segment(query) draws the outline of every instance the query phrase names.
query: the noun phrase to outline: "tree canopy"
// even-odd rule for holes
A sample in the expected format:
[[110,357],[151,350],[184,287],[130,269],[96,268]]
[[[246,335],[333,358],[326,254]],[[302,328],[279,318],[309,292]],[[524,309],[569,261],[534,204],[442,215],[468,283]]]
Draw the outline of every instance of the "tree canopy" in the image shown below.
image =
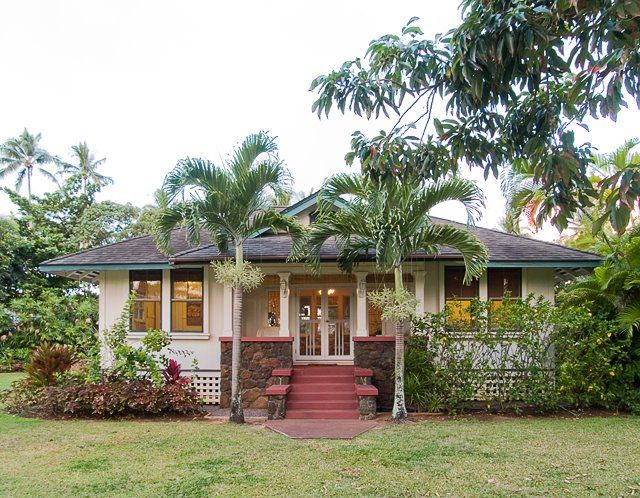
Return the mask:
[[[534,180],[542,185],[544,194],[538,209],[539,221],[547,219],[563,230],[577,209],[593,204],[599,187],[591,182],[586,168],[593,153],[589,143],[577,143],[574,132],[578,125],[586,129],[588,117],[615,119],[623,106],[640,104],[640,5],[634,0],[600,0],[588,2],[572,0],[463,0],[462,21],[459,26],[432,39],[426,38],[413,17],[399,35],[387,34],[371,42],[363,57],[345,62],[338,69],[316,78],[310,88],[318,94],[312,110],[326,117],[334,106],[343,113],[349,110],[362,117],[398,116],[391,128],[372,138],[355,131],[347,161],[360,161],[363,170],[377,181],[392,177],[438,179],[458,170],[461,163],[484,168],[485,178],[518,160],[526,160],[531,166]],[[625,169],[602,180],[613,193],[606,207],[613,225],[623,226],[640,195],[640,165],[631,162]]]

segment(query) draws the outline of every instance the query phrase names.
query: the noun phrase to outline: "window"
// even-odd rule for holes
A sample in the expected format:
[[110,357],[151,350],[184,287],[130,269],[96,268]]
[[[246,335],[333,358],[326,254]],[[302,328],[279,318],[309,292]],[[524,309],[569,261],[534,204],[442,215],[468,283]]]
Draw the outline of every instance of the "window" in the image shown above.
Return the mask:
[[476,278],[469,284],[464,283],[465,267],[445,267],[445,305],[449,312],[448,325],[458,328],[468,328],[471,324],[470,306],[472,300],[479,297],[479,282]]
[[161,305],[162,283],[162,270],[137,270],[135,271],[130,271],[130,291],[135,294],[130,320],[130,330],[136,332],[158,329],[161,329]]
[[280,323],[280,291],[267,291],[267,325],[270,327],[279,327]]
[[504,302],[505,297],[512,299],[521,297],[522,291],[522,273],[521,268],[489,268],[487,280],[488,292],[488,297],[491,302],[491,310],[495,310],[501,306]]
[[374,306],[367,300],[368,314],[368,332],[370,336],[374,336],[383,335],[383,327],[382,310]]
[[171,271],[171,332],[203,332],[203,269],[181,269]]

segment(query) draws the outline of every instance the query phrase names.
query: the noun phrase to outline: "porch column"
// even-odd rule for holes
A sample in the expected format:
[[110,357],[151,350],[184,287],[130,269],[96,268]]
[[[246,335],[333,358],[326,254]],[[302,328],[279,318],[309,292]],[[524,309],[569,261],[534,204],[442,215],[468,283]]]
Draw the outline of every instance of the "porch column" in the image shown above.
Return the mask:
[[363,337],[368,336],[367,323],[367,281],[366,283],[367,272],[355,272],[357,284],[356,291],[357,296],[356,305],[356,336],[361,336]]
[[417,311],[418,315],[424,314],[425,310],[425,270],[414,270],[413,273],[414,282],[416,299],[417,299]]
[[290,272],[282,272],[278,274],[280,278],[280,321],[279,336],[290,336],[289,323],[289,314],[290,292],[289,282]]
[[225,285],[223,295],[223,336],[233,336],[233,290],[231,286]]

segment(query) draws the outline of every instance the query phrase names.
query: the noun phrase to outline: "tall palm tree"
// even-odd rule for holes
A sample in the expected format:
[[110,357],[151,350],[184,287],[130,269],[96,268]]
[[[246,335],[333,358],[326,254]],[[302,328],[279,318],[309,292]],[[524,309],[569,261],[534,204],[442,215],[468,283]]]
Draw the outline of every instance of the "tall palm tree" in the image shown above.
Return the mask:
[[16,190],[20,190],[26,177],[28,194],[31,198],[32,187],[31,183],[34,172],[36,171],[53,182],[58,186],[58,181],[52,173],[46,169],[47,164],[57,163],[58,159],[40,146],[41,134],[30,134],[26,128],[18,137],[9,139],[0,146],[0,179],[13,173],[17,174],[15,185]]
[[234,288],[231,384],[231,421],[240,423],[244,421],[239,383],[241,323],[243,300],[243,288],[248,288],[246,279],[251,279],[251,272],[243,258],[243,243],[255,233],[266,228],[290,233],[296,244],[301,240],[303,229],[295,219],[281,215],[273,209],[270,197],[288,182],[288,174],[277,154],[277,147],[274,139],[263,131],[249,136],[237,147],[223,165],[219,166],[205,159],[188,158],[179,161],[173,171],[168,174],[163,185],[166,201],[158,216],[158,240],[161,246],[168,250],[171,230],[179,226],[184,226],[190,243],[195,246],[199,243],[201,230],[206,230],[223,254],[232,245],[235,251],[235,273],[232,267],[229,273],[233,273],[232,284]]
[[[335,237],[338,248],[338,265],[343,272],[351,272],[363,254],[373,250],[376,264],[379,270],[393,273],[395,282],[392,301],[388,303],[390,308],[400,309],[410,301],[403,286],[402,273],[403,264],[417,251],[423,251],[429,254],[438,254],[440,246],[452,247],[459,250],[465,264],[465,281],[480,276],[486,263],[487,253],[483,244],[467,230],[448,224],[434,223],[429,214],[436,205],[446,201],[460,201],[466,209],[469,223],[478,214],[483,202],[481,192],[472,182],[459,178],[452,178],[428,185],[396,182],[377,186],[367,178],[358,175],[340,174],[328,180],[320,190],[318,215],[309,235],[309,250],[312,261],[317,260],[322,245],[330,238]],[[403,421],[407,415],[404,398],[404,338],[403,321],[409,317],[411,312],[402,312],[394,316],[396,345],[395,354],[395,392],[392,420]],[[339,212],[332,209],[334,201],[346,195],[346,204]]]
[[107,185],[113,183],[113,179],[107,176],[101,174],[97,172],[98,167],[105,163],[106,158],[96,159],[94,155],[90,150],[86,142],[81,142],[71,147],[75,163],[63,163],[62,168],[64,172],[78,175],[82,178],[85,193],[90,183],[101,186]]
[[501,172],[500,177],[500,186],[506,201],[503,228],[509,233],[522,234],[521,217],[525,216],[530,230],[536,231],[538,227],[538,211],[545,197],[544,191],[541,184],[535,180],[533,168],[528,162],[523,160],[515,163]]

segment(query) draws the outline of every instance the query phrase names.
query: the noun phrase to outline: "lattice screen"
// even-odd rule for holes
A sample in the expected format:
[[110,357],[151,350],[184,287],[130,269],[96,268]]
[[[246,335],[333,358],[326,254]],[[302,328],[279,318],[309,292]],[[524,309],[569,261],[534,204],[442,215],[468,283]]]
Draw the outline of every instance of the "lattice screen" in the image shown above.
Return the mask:
[[202,370],[192,377],[193,386],[197,393],[203,400],[205,404],[218,404],[220,401],[220,371],[202,371]]

